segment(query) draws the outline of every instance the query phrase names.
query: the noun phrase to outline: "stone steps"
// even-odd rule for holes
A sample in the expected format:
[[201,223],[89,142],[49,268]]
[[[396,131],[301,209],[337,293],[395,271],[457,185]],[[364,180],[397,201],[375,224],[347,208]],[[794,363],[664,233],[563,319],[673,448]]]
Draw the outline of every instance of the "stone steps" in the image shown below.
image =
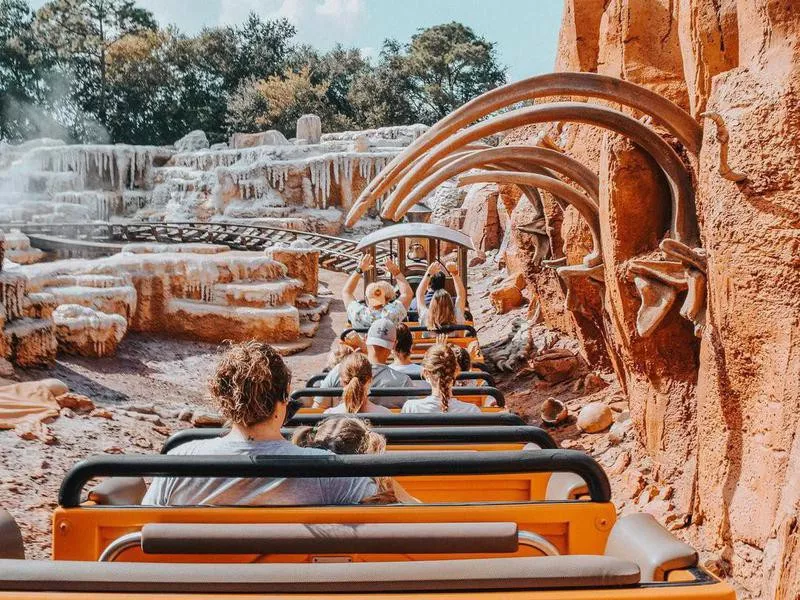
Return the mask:
[[25,318],[7,324],[3,332],[10,348],[10,359],[16,366],[25,367],[47,366],[53,363],[56,357],[57,349],[57,343],[55,335],[55,328],[52,320]]
[[302,288],[302,282],[296,279],[283,279],[285,280],[262,281],[239,281],[232,283],[218,283],[213,285],[211,302],[218,305],[252,307],[259,308],[286,305],[294,305],[298,293]]
[[259,340],[280,342],[296,340],[300,334],[299,312],[294,306],[288,305],[265,308],[258,308],[246,306],[229,306],[184,299],[173,299],[168,302],[165,313],[173,317],[165,319],[165,332],[187,338],[216,342],[221,338],[236,341]]

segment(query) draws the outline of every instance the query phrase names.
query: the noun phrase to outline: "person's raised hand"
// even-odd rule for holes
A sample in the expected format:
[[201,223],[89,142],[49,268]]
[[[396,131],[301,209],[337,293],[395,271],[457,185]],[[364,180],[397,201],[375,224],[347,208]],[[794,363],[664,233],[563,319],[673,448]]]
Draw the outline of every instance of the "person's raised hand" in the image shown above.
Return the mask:
[[365,254],[360,258],[358,267],[361,271],[365,273],[372,269],[373,265],[373,257],[369,254]]
[[459,271],[457,263],[451,261],[446,264],[447,271],[453,276],[458,275]]
[[438,344],[447,345],[448,341],[448,334],[446,333],[438,333],[436,337],[436,343]]
[[435,261],[430,263],[426,271],[426,273],[430,276],[432,276],[441,271],[441,265],[437,262]]
[[384,268],[388,271],[391,276],[396,278],[401,272],[399,267],[394,261],[390,259],[386,259],[384,263]]

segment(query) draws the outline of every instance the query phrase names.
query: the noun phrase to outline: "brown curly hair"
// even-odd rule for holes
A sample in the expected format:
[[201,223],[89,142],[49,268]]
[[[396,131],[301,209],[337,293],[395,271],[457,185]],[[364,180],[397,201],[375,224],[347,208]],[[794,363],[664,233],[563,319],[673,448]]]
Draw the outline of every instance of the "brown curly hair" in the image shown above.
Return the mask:
[[291,372],[275,349],[268,344],[256,341],[249,341],[230,345],[221,358],[209,385],[211,393],[214,397],[223,416],[235,424],[250,426],[269,418],[274,414],[277,403],[287,401],[291,380]]
[[434,344],[427,350],[421,364],[423,376],[431,385],[432,389],[440,399],[442,412],[447,412],[458,367],[456,356],[448,344]]

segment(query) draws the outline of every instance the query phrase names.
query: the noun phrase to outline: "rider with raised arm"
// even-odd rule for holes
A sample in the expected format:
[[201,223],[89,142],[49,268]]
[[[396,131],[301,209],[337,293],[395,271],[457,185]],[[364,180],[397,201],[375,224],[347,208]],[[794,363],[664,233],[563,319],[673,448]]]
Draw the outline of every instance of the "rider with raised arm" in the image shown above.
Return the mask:
[[397,265],[389,259],[384,263],[384,267],[396,281],[401,295],[395,299],[395,292],[392,284],[387,281],[379,281],[371,283],[367,286],[364,293],[365,304],[358,302],[355,297],[355,292],[362,274],[374,268],[372,255],[366,254],[361,257],[358,268],[348,279],[342,291],[342,298],[345,305],[349,321],[353,327],[358,328],[368,327],[377,320],[383,318],[389,319],[396,324],[402,322],[406,316],[413,297],[413,291]]

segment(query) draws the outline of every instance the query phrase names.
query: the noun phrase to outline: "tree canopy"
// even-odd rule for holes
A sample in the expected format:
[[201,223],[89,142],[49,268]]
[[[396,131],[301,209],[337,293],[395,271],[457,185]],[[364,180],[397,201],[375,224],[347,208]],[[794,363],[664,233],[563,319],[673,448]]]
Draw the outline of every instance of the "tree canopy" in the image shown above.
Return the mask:
[[240,25],[207,28],[190,37],[173,27],[159,27],[151,13],[130,0],[51,0],[33,12],[24,0],[0,0],[0,139],[17,141],[38,136],[58,137],[80,142],[116,142],[165,145],[194,129],[203,129],[212,141],[222,141],[233,132],[279,129],[288,137],[293,136],[296,118],[305,113],[319,114],[325,131],[415,123],[432,123],[476,95],[505,82],[505,70],[498,63],[494,45],[460,23],[449,23],[418,31],[407,44],[386,39],[377,60],[371,61],[357,49],[337,46],[326,52],[295,43],[296,28],[285,19],[265,20],[253,13]]

